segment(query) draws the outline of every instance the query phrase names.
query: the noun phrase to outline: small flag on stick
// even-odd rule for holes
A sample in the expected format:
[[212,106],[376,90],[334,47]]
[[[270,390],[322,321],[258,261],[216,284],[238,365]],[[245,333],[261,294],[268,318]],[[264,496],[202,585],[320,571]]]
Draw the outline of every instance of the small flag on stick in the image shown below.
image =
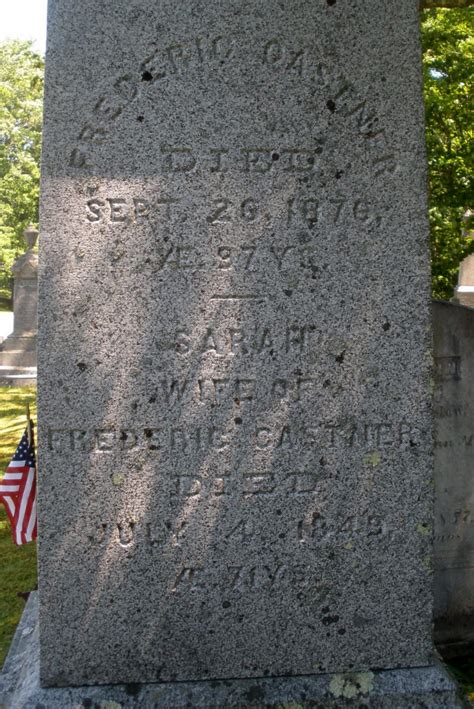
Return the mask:
[[4,505],[11,525],[13,540],[17,546],[35,540],[37,536],[36,491],[36,473],[33,422],[30,417],[29,408],[27,404],[27,426],[19,445],[7,469],[4,477],[0,482],[0,502]]

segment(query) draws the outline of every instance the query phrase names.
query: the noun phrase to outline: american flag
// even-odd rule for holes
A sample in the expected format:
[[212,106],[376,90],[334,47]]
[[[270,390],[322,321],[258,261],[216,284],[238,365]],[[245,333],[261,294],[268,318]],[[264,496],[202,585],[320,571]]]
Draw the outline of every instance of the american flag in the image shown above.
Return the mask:
[[30,422],[10,463],[3,478],[0,482],[0,502],[4,505],[11,524],[13,540],[17,546],[33,540],[37,538],[36,489],[35,452],[32,421]]

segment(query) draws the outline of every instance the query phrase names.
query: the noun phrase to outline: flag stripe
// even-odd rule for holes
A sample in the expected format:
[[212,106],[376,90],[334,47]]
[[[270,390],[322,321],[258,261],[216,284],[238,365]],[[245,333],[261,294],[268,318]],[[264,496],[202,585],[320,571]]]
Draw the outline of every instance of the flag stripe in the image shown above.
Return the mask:
[[36,501],[33,497],[33,503],[31,507],[27,529],[26,536],[26,541],[28,542],[33,540],[33,534],[36,524]]
[[5,503],[6,512],[9,519],[12,530],[13,531],[15,527],[15,507],[13,499],[7,496],[3,497],[0,497],[0,502]]
[[23,540],[24,531],[25,515],[26,510],[32,486],[34,475],[34,470],[28,473],[25,488],[21,497],[20,506],[18,512],[16,535],[18,540],[18,544],[24,543]]
[[30,525],[32,518],[31,518],[33,507],[35,504],[35,472],[34,467],[31,471],[31,478],[32,480],[31,489],[28,496],[27,501],[25,513],[25,521],[22,526],[25,533],[25,541],[32,541],[28,537],[28,529]]
[[6,496],[2,499],[4,499],[6,503],[11,515],[14,515],[15,508],[14,503],[11,497],[7,496]]
[[11,462],[8,467],[4,477],[0,482],[0,502],[4,505],[11,524],[13,541],[18,545],[37,539],[36,488],[36,476],[33,428],[31,424],[24,433]]

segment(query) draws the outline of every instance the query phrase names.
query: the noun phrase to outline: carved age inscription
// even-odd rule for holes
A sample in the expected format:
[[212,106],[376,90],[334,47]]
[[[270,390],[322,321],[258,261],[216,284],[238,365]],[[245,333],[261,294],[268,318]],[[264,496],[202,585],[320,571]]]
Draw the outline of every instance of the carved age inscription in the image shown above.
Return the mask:
[[[146,264],[155,273],[179,273],[186,275],[205,270],[215,269],[219,272],[250,274],[264,268],[282,274],[288,272],[303,272],[313,279],[321,266],[317,245],[326,238],[325,232],[333,228],[355,229],[357,234],[362,229],[369,231],[382,225],[383,220],[365,199],[346,195],[337,191],[328,199],[316,193],[292,195],[281,205],[269,205],[252,196],[236,199],[226,195],[203,197],[201,203],[193,206],[193,225],[181,227],[183,234],[177,238],[172,227],[182,225],[187,217],[182,197],[175,194],[128,196],[99,196],[97,188],[90,186],[87,191],[95,195],[85,200],[84,211],[86,221],[92,228],[106,225],[112,229],[131,225],[149,228],[159,240],[154,249],[146,253]],[[219,244],[197,243],[193,238],[196,224],[206,228],[211,236],[219,237]],[[274,237],[269,230],[275,227],[293,233],[295,229],[303,230],[297,243],[285,236],[277,243],[271,243]],[[237,226],[242,229],[243,243],[236,243],[233,229]]]
[[[472,531],[474,528],[474,509],[469,508],[466,504],[453,509],[449,510],[448,514],[441,512],[439,513],[437,523],[438,532],[434,537],[435,541],[441,544],[445,544],[449,547],[450,543],[463,541],[472,536]],[[458,550],[456,546],[455,552]]]

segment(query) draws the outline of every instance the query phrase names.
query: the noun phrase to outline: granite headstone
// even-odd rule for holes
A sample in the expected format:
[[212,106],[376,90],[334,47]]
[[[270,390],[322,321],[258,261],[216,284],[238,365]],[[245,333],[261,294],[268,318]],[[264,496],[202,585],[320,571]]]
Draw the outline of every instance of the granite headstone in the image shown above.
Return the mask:
[[[50,3],[42,182],[40,317],[40,626],[42,682],[49,685],[267,677],[362,672],[357,691],[370,692],[373,668],[413,668],[432,665],[431,613],[432,457],[430,405],[430,303],[423,118],[417,1],[409,0],[226,1],[116,0],[59,0]],[[333,697],[346,696],[343,682],[335,679]]]
[[433,302],[433,326],[436,384],[434,406],[435,438],[435,544],[434,548],[435,580],[435,638],[445,654],[467,654],[474,646],[474,408],[474,309],[449,303]]
[[38,236],[38,231],[31,226],[24,231],[24,237],[28,247],[27,251],[16,261],[12,267],[14,282],[14,294],[13,298],[14,308],[14,330],[13,335],[17,337],[31,337],[36,339],[37,331],[38,271],[38,256],[34,249]]

